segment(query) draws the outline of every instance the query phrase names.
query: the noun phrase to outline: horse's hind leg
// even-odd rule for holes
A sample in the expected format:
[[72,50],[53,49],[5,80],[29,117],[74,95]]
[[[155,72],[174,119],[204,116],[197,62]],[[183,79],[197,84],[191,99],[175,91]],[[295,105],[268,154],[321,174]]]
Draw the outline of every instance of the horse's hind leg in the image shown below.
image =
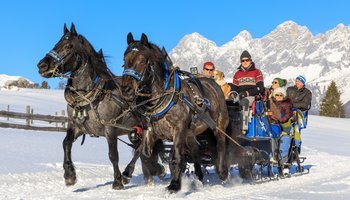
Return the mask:
[[215,165],[218,175],[221,180],[226,181],[228,177],[228,166],[227,162],[225,158],[226,151],[225,140],[225,136],[224,136],[216,130],[217,140],[217,157]]
[[197,139],[193,138],[192,139],[188,138],[187,141],[187,145],[190,152],[190,156],[191,156],[194,162],[194,164],[195,174],[200,181],[203,182],[203,177],[204,177],[201,164],[201,155],[200,153],[198,144]]
[[72,145],[74,141],[74,133],[72,129],[70,128],[68,128],[66,136],[64,140],[63,141],[64,159],[63,165],[64,171],[65,184],[68,186],[73,185],[77,182],[75,168],[71,158],[71,153]]
[[201,165],[199,162],[196,162],[194,163],[195,173],[198,179],[202,182],[203,182],[203,177],[204,177]]

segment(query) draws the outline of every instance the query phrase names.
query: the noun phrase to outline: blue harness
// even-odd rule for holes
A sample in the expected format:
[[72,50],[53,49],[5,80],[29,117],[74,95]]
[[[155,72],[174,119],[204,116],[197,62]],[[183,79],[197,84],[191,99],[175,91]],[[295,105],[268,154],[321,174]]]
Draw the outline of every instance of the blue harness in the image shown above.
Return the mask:
[[[175,103],[175,96],[178,91],[180,91],[181,87],[181,81],[177,70],[175,68],[174,70],[174,89],[171,95],[170,101],[168,102],[166,106],[162,108],[159,112],[151,114],[150,117],[150,119],[158,119],[167,113],[172,107]],[[128,69],[124,69],[123,74],[123,76],[130,76],[134,78],[134,79],[138,81],[142,81],[143,77],[142,74],[133,69],[129,68]],[[168,90],[169,89],[170,81],[169,77],[170,75],[168,64],[165,62],[164,61],[163,65],[165,72],[165,79],[164,90]]]

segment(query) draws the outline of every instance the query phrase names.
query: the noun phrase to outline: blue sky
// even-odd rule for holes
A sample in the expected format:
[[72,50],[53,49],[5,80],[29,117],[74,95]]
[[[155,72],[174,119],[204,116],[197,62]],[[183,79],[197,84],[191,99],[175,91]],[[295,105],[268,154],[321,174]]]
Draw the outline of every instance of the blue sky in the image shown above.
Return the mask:
[[[107,57],[110,69],[117,74],[121,75],[122,56],[126,46],[126,36],[128,32],[132,32],[137,40],[142,33],[146,33],[151,41],[165,48],[169,51],[177,45],[184,35],[197,32],[220,45],[229,41],[242,30],[248,30],[254,38],[259,38],[269,33],[278,25],[287,20],[292,20],[301,25],[307,26],[313,34],[323,33],[341,23],[350,25],[350,1],[328,1],[324,0],[312,1],[301,0],[285,1],[281,0],[269,1],[248,0],[244,1],[222,0],[201,0],[195,1],[177,0],[173,1],[159,0],[144,1],[139,0],[109,1],[105,0],[95,1],[73,0],[54,0],[50,1],[38,0],[27,1],[21,0],[2,1],[0,8],[0,74],[6,74],[26,77],[35,82],[41,83],[45,79],[39,76],[36,64],[55,44],[62,37],[64,23],[70,24],[74,22],[78,32],[86,37],[98,51],[102,47]],[[58,78],[48,81],[52,88],[57,87]]]

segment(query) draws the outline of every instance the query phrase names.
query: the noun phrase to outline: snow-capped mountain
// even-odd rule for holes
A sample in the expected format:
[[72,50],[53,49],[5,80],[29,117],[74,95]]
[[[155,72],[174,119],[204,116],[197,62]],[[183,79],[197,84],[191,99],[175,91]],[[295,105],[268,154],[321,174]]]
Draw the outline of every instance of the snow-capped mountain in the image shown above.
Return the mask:
[[258,68],[263,72],[265,81],[265,86],[270,86],[273,78],[278,77],[288,79],[289,85],[293,85],[293,79],[299,75],[304,75],[307,80],[307,87],[311,89],[313,93],[313,102],[312,113],[318,113],[320,102],[328,85],[334,80],[342,94],[341,99],[343,103],[349,105],[350,99],[350,71],[350,26],[346,26],[341,24],[323,34],[313,35],[306,26],[301,26],[292,21],[286,21],[276,27],[273,31],[261,38],[252,38],[251,34],[245,30],[241,32],[230,41],[221,46],[217,46],[215,42],[209,40],[197,33],[193,33],[185,36],[180,42],[169,54],[175,64],[183,69],[187,70],[192,66],[197,66],[200,72],[204,62],[209,60],[215,63],[217,69],[223,71],[226,76],[227,81],[232,81],[232,78],[239,65],[239,58],[242,51],[247,49],[251,54],[253,60]]
[[4,88],[9,89],[10,89],[11,86],[28,87],[33,87],[34,85],[35,84],[31,81],[27,79],[20,76],[11,76],[3,74],[0,74],[0,89]]

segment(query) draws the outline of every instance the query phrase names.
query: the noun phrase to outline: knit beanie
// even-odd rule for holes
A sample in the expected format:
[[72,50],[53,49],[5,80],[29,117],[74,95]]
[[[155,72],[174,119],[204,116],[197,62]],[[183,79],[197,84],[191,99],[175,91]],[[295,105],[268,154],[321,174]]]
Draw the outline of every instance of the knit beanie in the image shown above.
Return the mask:
[[285,79],[277,78],[273,79],[276,80],[278,83],[280,87],[285,87],[287,84],[287,80]]
[[273,91],[274,95],[280,93],[282,93],[285,98],[287,94],[286,93],[286,89],[283,87],[278,87],[280,88],[275,88]]
[[251,61],[251,56],[247,50],[244,50],[241,55],[240,57],[241,61],[243,58],[249,58]]
[[306,78],[304,76],[300,75],[295,79],[298,80],[304,84],[304,86],[306,82]]

